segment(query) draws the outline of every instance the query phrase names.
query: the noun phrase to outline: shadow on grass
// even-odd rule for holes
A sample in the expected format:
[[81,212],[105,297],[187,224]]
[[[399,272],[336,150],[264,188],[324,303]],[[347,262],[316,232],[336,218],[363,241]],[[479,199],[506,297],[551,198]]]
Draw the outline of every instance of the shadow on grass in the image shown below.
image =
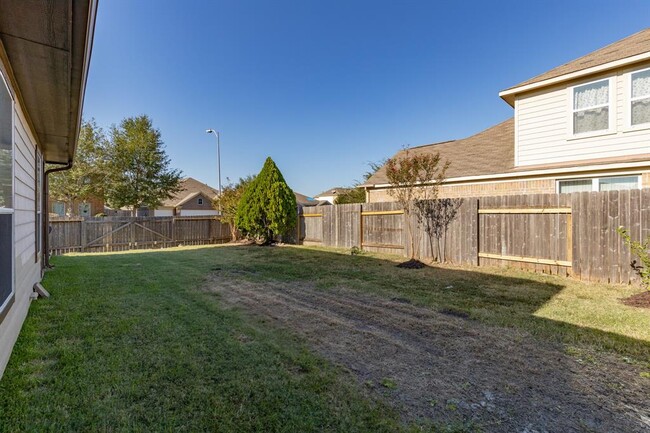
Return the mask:
[[[233,246],[228,248],[229,253],[217,258],[217,263],[227,267],[244,277],[252,280],[303,281],[312,283],[321,288],[343,287],[395,298],[403,298],[414,304],[433,308],[443,313],[480,320],[493,325],[521,328],[535,335],[552,341],[570,344],[587,344],[599,350],[604,349],[650,361],[650,341],[631,337],[626,335],[538,316],[538,312],[565,289],[577,288],[579,297],[589,296],[592,285],[570,279],[510,269],[442,267],[431,266],[420,270],[400,269],[395,266],[402,258],[364,254],[352,256],[346,251],[299,247],[251,247]],[[618,303],[608,306],[609,299],[601,299],[607,309],[626,309]],[[630,289],[610,285],[609,291]],[[644,310],[638,310],[638,316],[648,315]]]
[[[397,269],[392,258],[370,255],[350,256],[347,252],[299,247],[221,246],[58,257],[53,260],[57,267],[43,280],[53,299],[34,303],[0,387],[0,409],[11,430],[33,431],[111,427],[114,431],[145,430],[204,430],[219,427],[224,431],[320,431],[327,425],[329,431],[396,431],[396,418],[382,407],[369,404],[354,389],[341,384],[337,374],[286,335],[262,329],[221,308],[218,298],[199,290],[211,274],[225,270],[239,278],[256,282],[306,282],[320,289],[345,288],[418,305],[475,322],[524,330],[543,340],[601,348],[646,360],[650,359],[650,342],[618,334],[539,317],[535,313],[574,281],[516,272],[471,270],[456,268]],[[570,382],[570,367],[557,372]],[[508,364],[496,366],[507,370]]]

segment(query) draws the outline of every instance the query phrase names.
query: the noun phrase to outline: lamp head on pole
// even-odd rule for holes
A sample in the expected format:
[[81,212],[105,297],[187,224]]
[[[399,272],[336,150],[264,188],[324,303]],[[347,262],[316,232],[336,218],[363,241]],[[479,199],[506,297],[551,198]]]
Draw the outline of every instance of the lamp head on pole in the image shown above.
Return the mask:
[[209,133],[213,133],[216,132],[212,129],[208,129],[207,128],[206,133],[211,134]]

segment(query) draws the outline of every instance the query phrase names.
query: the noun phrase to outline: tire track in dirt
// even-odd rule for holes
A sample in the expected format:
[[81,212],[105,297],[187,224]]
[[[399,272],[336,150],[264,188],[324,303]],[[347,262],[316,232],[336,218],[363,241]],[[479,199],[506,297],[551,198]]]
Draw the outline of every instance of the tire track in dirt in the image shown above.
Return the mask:
[[[415,420],[425,418],[443,422],[474,421],[490,432],[558,432],[609,431],[642,432],[650,431],[650,407],[645,390],[632,368],[622,368],[621,362],[605,357],[595,365],[583,365],[563,353],[561,346],[538,341],[521,331],[488,326],[484,324],[443,314],[432,310],[344,289],[318,290],[308,283],[252,282],[242,277],[223,272],[213,275],[208,289],[220,294],[225,302],[260,317],[273,319],[281,326],[299,334],[322,356],[350,371],[360,383],[371,384],[372,394],[380,394],[400,410],[406,420]],[[381,386],[388,379],[396,384],[395,390]],[[611,385],[618,383],[627,385],[621,389]]]

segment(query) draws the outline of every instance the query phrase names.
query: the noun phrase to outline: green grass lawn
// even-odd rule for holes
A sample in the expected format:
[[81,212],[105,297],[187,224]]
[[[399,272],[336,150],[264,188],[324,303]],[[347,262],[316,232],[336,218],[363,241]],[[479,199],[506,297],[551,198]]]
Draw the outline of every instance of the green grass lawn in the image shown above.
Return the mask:
[[417,270],[395,268],[396,257],[366,254],[353,257],[343,251],[301,247],[241,247],[220,246],[186,248],[116,254],[78,255],[54,258],[55,269],[47,273],[44,283],[53,298],[34,302],[0,386],[0,431],[143,431],[304,432],[315,431],[370,432],[430,429],[434,426],[404,426],[395,412],[369,399],[350,377],[310,353],[299,339],[221,307],[218,297],[201,289],[212,269],[229,269],[243,278],[260,281],[309,281],[323,289],[342,286],[383,296],[398,297],[445,312],[464,315],[485,323],[521,329],[540,339],[566,344],[568,349],[606,350],[644,364],[650,362],[650,311],[621,305],[617,299],[641,291],[636,287],[599,285],[506,269],[434,267]]

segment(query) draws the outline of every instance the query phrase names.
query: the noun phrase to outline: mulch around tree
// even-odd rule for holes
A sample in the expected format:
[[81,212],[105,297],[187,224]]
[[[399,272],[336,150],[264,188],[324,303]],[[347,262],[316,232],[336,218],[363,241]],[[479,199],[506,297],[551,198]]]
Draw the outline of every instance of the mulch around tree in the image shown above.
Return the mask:
[[409,260],[401,263],[396,266],[400,268],[415,269],[420,269],[425,267],[426,265],[420,261],[416,259],[411,259]]
[[621,302],[625,305],[629,306],[642,308],[646,308],[650,309],[650,290],[631,296],[627,298],[621,299]]

